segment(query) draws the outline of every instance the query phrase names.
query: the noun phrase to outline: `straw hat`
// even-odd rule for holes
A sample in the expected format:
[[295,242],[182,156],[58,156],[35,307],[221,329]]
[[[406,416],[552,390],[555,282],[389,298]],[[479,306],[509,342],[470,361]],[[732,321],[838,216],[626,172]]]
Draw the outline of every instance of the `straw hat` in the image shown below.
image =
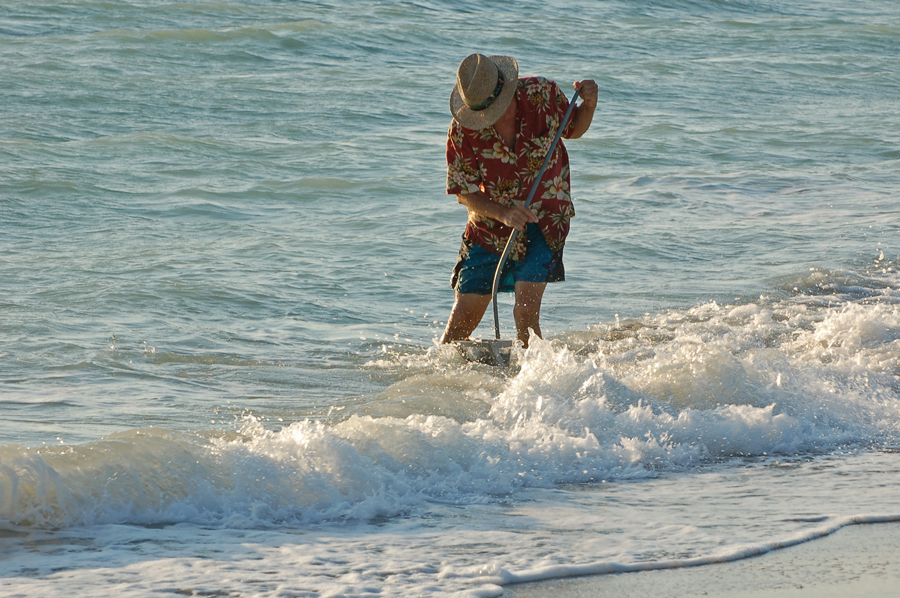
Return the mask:
[[451,94],[450,101],[451,112],[455,120],[464,127],[477,130],[493,125],[504,113],[513,97],[517,88],[518,70],[517,62],[513,58],[506,56],[485,56],[481,54],[472,54],[464,59],[459,65],[457,73],[457,83]]

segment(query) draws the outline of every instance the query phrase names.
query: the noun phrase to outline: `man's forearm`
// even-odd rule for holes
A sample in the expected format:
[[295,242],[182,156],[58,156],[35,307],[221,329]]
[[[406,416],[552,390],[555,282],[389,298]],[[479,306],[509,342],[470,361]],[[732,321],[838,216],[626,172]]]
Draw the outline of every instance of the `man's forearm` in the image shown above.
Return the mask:
[[486,194],[482,192],[473,192],[475,193],[457,194],[458,202],[466,207],[469,211],[481,216],[485,216],[499,221],[506,225],[522,231],[529,222],[537,222],[538,218],[530,209],[523,206],[505,206],[493,200]]
[[490,199],[488,195],[480,191],[476,192],[463,194],[457,194],[458,202],[466,207],[470,211],[478,215],[492,218],[496,220],[500,220],[503,214],[504,206]]
[[568,138],[573,139],[577,139],[583,136],[591,126],[596,104],[590,104],[583,102],[576,107],[573,119],[574,125],[572,135]]

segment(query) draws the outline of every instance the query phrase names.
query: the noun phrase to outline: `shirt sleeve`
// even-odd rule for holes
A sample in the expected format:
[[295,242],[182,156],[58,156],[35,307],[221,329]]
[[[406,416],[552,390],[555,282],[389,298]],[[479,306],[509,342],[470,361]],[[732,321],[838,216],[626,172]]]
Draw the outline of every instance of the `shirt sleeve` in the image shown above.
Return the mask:
[[447,194],[454,194],[472,193],[481,191],[482,175],[476,153],[469,140],[458,123],[453,119],[448,132],[446,156],[447,162]]

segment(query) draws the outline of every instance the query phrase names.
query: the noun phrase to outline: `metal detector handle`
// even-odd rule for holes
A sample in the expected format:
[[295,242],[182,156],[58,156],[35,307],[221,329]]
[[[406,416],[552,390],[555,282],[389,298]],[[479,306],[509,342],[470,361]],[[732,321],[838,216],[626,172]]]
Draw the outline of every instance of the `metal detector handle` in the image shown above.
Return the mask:
[[[567,122],[574,109],[580,92],[576,89],[563,119],[558,129],[524,205],[525,208],[529,207],[558,143]],[[519,230],[513,229],[498,263],[493,280],[492,295],[495,339],[500,340],[500,332],[497,297],[501,273],[505,265],[512,246]]]

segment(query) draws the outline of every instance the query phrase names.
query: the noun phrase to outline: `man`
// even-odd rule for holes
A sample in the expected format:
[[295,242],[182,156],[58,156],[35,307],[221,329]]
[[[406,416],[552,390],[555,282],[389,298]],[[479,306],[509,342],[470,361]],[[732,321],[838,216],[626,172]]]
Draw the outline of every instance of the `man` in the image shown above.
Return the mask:
[[469,217],[451,284],[455,290],[455,301],[441,343],[467,339],[479,324],[491,300],[494,272],[513,228],[519,231],[500,284],[500,291],[515,291],[514,315],[518,339],[527,347],[530,330],[541,337],[539,318],[542,298],[547,283],[565,280],[562,256],[570,218],[575,215],[570,196],[568,154],[560,141],[539,184],[530,207],[523,206],[558,128],[564,125],[563,138],[579,139],[589,128],[598,99],[598,85],[592,80],[574,82],[582,99],[567,123],[561,123],[570,102],[555,83],[540,77],[519,78],[517,62],[510,57],[473,54],[461,61],[450,102],[453,118],[448,132],[447,151],[448,174],[447,193],[457,195],[458,201],[468,209]]

